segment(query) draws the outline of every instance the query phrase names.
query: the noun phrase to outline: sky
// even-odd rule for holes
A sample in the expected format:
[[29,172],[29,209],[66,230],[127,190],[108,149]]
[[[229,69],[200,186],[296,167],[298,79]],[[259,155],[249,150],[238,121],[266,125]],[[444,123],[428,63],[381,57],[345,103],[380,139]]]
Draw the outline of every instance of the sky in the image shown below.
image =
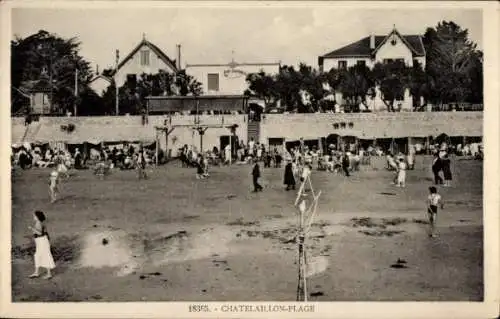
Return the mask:
[[12,10],[12,36],[26,37],[42,29],[65,38],[77,37],[81,43],[81,55],[92,63],[93,68],[99,65],[100,70],[114,65],[115,49],[119,50],[122,58],[127,54],[142,40],[143,34],[174,60],[177,56],[176,44],[182,45],[182,63],[229,63],[234,56],[236,62],[259,63],[274,62],[295,65],[302,61],[317,68],[317,57],[338,48],[356,41],[370,34],[385,35],[391,31],[394,24],[401,34],[423,34],[427,27],[435,27],[440,20],[453,21],[469,31],[469,36],[481,49],[483,42],[483,28],[482,13],[480,9],[435,8],[431,9],[365,9],[348,7],[311,5],[306,7],[210,7],[186,7],[98,8],[82,9],[16,8]]

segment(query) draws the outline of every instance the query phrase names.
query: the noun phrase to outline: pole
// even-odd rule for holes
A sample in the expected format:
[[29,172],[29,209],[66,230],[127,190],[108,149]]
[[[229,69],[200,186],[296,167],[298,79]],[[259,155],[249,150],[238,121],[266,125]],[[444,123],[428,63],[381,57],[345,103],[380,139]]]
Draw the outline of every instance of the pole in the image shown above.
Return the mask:
[[232,131],[229,137],[229,143],[231,152],[230,153],[229,163],[231,166],[232,162],[233,151],[232,144]]
[[156,145],[155,149],[156,157],[155,163],[156,161],[156,167],[158,167],[159,163],[158,157],[159,155],[159,141],[158,132],[158,128],[156,128],[155,133],[155,141],[156,143],[155,147]]
[[78,88],[78,68],[75,68],[75,87],[74,92],[75,96],[74,107],[74,115],[76,118],[77,114],[77,106]]
[[115,88],[115,108],[116,114],[118,117],[119,113],[119,89],[117,81],[118,66],[119,58],[119,50],[116,50],[115,70],[114,76]]
[[50,47],[49,58],[49,66],[50,64],[49,71],[49,84],[50,88],[49,105],[50,110],[49,113],[52,113],[53,111],[53,73],[52,66],[53,68],[52,61],[52,46]]

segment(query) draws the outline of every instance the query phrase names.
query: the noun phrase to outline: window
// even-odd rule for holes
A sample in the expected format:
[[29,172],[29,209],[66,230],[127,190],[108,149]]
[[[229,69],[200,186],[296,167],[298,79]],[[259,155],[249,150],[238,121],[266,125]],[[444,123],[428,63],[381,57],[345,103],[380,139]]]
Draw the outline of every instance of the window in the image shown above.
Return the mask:
[[398,58],[396,59],[395,60],[395,61],[401,63],[405,63],[405,62],[404,58]]
[[366,66],[366,61],[364,60],[358,60],[357,63],[358,66]]
[[385,64],[392,63],[393,61],[393,59],[384,59],[383,62]]
[[150,51],[148,50],[143,50],[142,52],[141,50],[140,56],[141,62],[141,66],[149,66],[150,64]]
[[338,69],[347,69],[347,61],[343,60],[339,60],[341,61],[338,61]]
[[207,80],[208,90],[211,91],[219,91],[219,74],[217,73],[209,73],[207,76]]

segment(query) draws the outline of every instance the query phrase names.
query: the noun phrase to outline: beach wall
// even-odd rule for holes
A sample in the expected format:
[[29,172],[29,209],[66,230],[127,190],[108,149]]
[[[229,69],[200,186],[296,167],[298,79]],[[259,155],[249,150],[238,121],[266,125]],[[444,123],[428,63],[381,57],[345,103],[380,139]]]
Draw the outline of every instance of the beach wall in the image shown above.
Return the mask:
[[366,139],[390,137],[415,137],[436,136],[442,133],[452,136],[483,136],[483,112],[407,112],[385,113],[347,113],[343,114],[335,113],[303,114],[265,114],[262,119],[260,133],[260,142],[267,143],[269,138],[285,138],[285,140],[314,139],[321,137],[326,137],[331,134],[336,134],[344,136],[351,135]]
[[[12,118],[11,133],[11,139],[13,144],[24,142],[63,142],[73,144],[78,144],[86,141],[96,144],[102,142],[125,141],[135,141],[152,142],[156,140],[156,126],[163,126],[165,121],[170,119],[166,116],[149,116],[147,124],[143,125],[141,116],[107,116],[105,117],[42,117],[37,121],[32,122],[27,128],[24,124],[24,118]],[[236,132],[237,137],[246,143],[247,137],[246,115],[219,115],[215,116],[201,115],[199,118],[202,125],[219,126],[215,128],[206,129],[203,139],[203,150],[211,149],[215,146],[220,148],[220,136],[231,135],[230,130],[226,127],[234,124],[238,125]],[[168,137],[168,148],[174,151],[185,144],[193,145],[200,150],[200,140],[198,132],[193,130],[194,116],[177,115],[171,117],[171,125],[187,125],[183,127],[176,127]],[[160,133],[159,138],[160,146],[164,149],[167,142],[164,134]],[[74,125],[74,130],[70,133],[64,131],[61,126]]]
[[[325,113],[317,114],[264,114],[260,126],[259,142],[268,144],[269,138],[283,138],[288,141],[326,137],[332,134],[357,136],[363,139],[399,137],[417,137],[436,136],[444,133],[450,136],[483,136],[483,112],[424,112],[408,113],[360,113],[338,114]],[[105,117],[43,117],[26,127],[23,118],[12,118],[11,133],[12,143],[31,142],[61,142],[76,144],[86,141],[93,143],[120,141],[135,141],[154,142],[156,135],[155,126],[162,126],[169,116],[149,116],[147,124],[143,125],[141,116],[107,116]],[[219,127],[206,129],[203,139],[203,149],[220,148],[220,137],[231,135],[228,125],[239,125],[235,133],[241,141],[248,142],[247,115],[200,115],[201,124]],[[200,140],[198,132],[192,129],[195,116],[175,115],[171,117],[171,125],[187,125],[183,127],[176,127],[168,137],[168,148],[173,151],[185,144],[192,145],[200,150]],[[164,150],[167,142],[164,134],[159,134],[160,147]],[[70,134],[61,128],[73,123],[74,129]]]

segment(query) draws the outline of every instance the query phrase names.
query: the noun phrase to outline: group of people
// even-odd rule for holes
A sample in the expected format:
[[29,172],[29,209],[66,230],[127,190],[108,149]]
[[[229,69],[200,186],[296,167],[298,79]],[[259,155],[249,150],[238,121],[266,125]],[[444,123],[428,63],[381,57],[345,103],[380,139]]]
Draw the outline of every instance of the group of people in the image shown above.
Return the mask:
[[[286,162],[283,183],[287,191],[296,189],[297,180],[304,181],[313,169],[313,164],[317,164],[318,170],[325,169],[329,171],[343,171],[347,177],[350,170],[357,170],[366,151],[360,149],[356,152],[340,151],[333,147],[329,147],[329,153],[325,154],[314,147],[310,148],[301,143],[299,147],[292,148],[284,151],[283,155],[275,149],[271,151],[264,146],[251,140],[248,144],[237,149],[238,160],[253,163],[252,175],[254,192],[259,192],[263,190],[263,186],[258,182],[262,175],[259,163],[264,162],[264,167],[270,167],[273,160],[276,167],[281,167],[281,157]],[[56,168],[50,173],[49,182],[49,191],[52,202],[56,201],[61,176],[67,175],[68,167],[82,168],[84,161],[84,156],[76,149],[74,155],[64,150],[49,149],[42,155],[42,151],[38,148],[31,149],[23,146],[13,157],[13,162],[18,164],[24,169],[31,167],[47,167],[52,165]],[[138,170],[139,179],[147,178],[145,167],[152,161],[151,152],[141,147],[137,148],[127,145],[122,149],[104,149],[90,157],[98,160],[102,163],[109,162],[108,168],[119,167],[123,168],[134,167]],[[55,265],[50,249],[49,235],[45,224],[46,216],[42,211],[35,211],[33,215],[34,225],[29,227],[33,234],[36,248],[35,257],[35,270],[29,278],[36,278],[40,276],[40,270],[44,267],[47,271],[45,278],[50,279]],[[205,154],[201,154],[185,145],[181,151],[181,158],[184,164],[196,167],[196,178],[202,179],[210,176],[208,172],[210,160],[221,159],[221,163],[227,163],[227,157],[232,155],[226,152],[221,154],[215,149]],[[449,153],[451,149],[444,143],[438,147],[434,147],[434,158],[432,164],[432,171],[434,175],[434,184],[446,187],[451,186],[452,174]],[[415,169],[415,155],[418,151],[414,146],[410,146],[407,154],[387,155],[387,168],[396,172],[393,182],[397,187],[406,187],[406,171]],[[430,186],[427,201],[427,211],[430,227],[429,236],[435,237],[435,227],[439,208],[444,209],[444,202],[436,186]]]

